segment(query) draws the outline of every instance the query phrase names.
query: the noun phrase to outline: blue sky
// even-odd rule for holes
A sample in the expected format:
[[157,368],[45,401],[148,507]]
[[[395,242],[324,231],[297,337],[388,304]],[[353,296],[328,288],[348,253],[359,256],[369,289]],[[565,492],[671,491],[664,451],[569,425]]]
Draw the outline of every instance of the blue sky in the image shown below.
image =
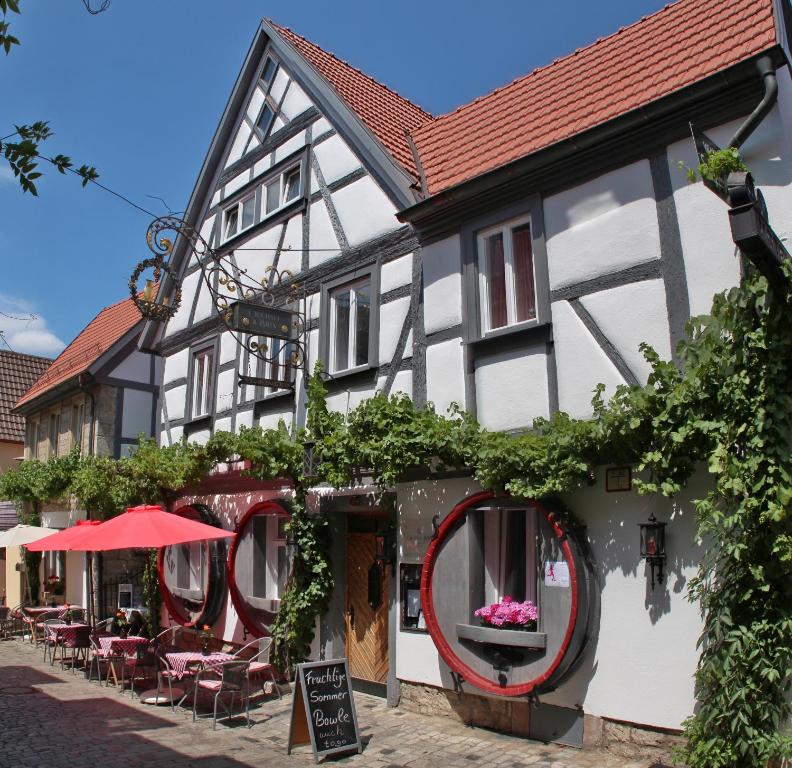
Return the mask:
[[[357,0],[318,3],[281,0],[113,0],[105,14],[90,16],[80,0],[21,0],[22,15],[9,18],[22,45],[0,60],[2,95],[0,136],[11,132],[13,124],[48,119],[56,135],[46,145],[51,154],[63,153],[98,168],[100,181],[157,214],[168,212],[160,201],[147,196],[162,197],[173,210],[183,210],[242,61],[262,16],[273,18],[390,86],[434,114],[444,113],[664,6],[662,0],[582,0],[474,2],[467,0],[404,0],[392,3]],[[37,199],[23,194],[0,162],[0,312],[20,316],[35,314],[36,320],[12,320],[0,315],[0,328],[12,349],[54,356],[106,305],[126,297],[128,278],[137,262],[148,255],[144,237],[150,218],[95,187],[83,190],[76,178],[62,177],[46,168]]]

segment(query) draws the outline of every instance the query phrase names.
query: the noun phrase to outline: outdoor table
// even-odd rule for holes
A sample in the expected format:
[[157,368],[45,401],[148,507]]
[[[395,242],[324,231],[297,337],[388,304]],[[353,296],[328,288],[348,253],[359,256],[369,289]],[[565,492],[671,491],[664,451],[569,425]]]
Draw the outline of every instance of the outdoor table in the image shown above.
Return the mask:
[[48,631],[53,632],[56,636],[58,640],[62,640],[64,642],[74,641],[76,636],[77,630],[81,628],[89,627],[89,625],[82,623],[72,623],[70,624],[64,623],[58,624],[48,624]]
[[226,653],[214,652],[206,656],[200,652],[172,652],[165,654],[167,661],[176,675],[177,679],[182,679],[189,665],[196,664],[201,664],[204,669],[210,667],[215,666],[224,662],[234,660],[234,656]]
[[[114,659],[123,657],[135,653],[138,647],[147,645],[151,642],[148,638],[136,636],[129,636],[125,638],[118,636],[100,636],[98,639],[102,651],[106,656],[115,684],[118,685],[118,679],[114,663]],[[123,683],[123,669],[122,667],[122,685]]]

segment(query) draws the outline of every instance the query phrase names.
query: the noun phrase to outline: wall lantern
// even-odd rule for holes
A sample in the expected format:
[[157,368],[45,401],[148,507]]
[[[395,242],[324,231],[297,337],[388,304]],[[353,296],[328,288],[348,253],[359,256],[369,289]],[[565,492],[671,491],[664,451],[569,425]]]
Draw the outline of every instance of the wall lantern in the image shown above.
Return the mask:
[[[640,533],[640,554],[650,567],[651,571],[651,585],[653,590],[655,586],[655,581],[661,585],[664,577],[663,570],[666,559],[665,542],[665,531],[666,523],[657,521],[653,512],[647,522],[639,523]],[[657,568],[657,575],[654,574]]]
[[296,537],[293,531],[290,530],[287,534],[286,541],[286,556],[289,563],[293,563],[299,554],[300,548]]
[[316,443],[312,440],[307,440],[303,442],[303,476],[307,479],[314,479],[318,477],[318,457],[315,451]]
[[375,538],[375,560],[380,563],[395,566],[396,557],[395,548],[395,540],[394,536],[387,533],[378,533]]

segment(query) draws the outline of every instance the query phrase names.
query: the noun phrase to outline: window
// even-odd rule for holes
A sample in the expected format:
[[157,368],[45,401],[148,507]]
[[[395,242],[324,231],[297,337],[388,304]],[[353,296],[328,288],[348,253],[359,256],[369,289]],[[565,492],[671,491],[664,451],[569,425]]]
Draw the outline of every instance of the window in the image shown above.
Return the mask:
[[524,218],[478,233],[479,299],[481,311],[481,327],[483,333],[500,328],[537,319],[534,261],[532,247],[530,219]]
[[34,455],[38,459],[46,459],[47,442],[47,421],[42,416],[37,425],[36,441]]
[[[266,338],[265,342],[268,348],[266,354],[273,359],[269,361],[257,358],[258,377],[292,383],[294,382],[295,369],[291,358],[295,351],[293,343],[287,340],[276,338]],[[284,391],[284,387],[265,386],[256,388],[256,399]]]
[[56,595],[65,595],[65,552],[61,551],[44,552],[42,557],[44,564],[44,582],[42,586],[43,591]]
[[72,422],[71,426],[72,438],[72,445],[82,450],[82,438],[84,418],[84,404],[74,405],[72,409]]
[[300,196],[301,186],[301,165],[290,168],[265,184],[265,215],[271,214]]
[[338,372],[369,364],[369,343],[371,312],[371,284],[370,277],[336,289],[330,293],[330,317],[329,362],[331,372]]
[[27,458],[37,458],[37,422],[35,421],[28,420],[26,424],[26,436]]
[[170,547],[176,559],[176,581],[174,593],[187,598],[198,599],[203,598],[204,568],[204,562],[206,554],[206,542],[192,542]]
[[60,414],[50,414],[49,419],[49,445],[48,449],[50,457],[58,457],[58,451],[60,418]]
[[270,91],[278,69],[278,65],[272,58],[268,56],[259,77],[260,83],[259,83],[265,94],[265,100],[255,126],[260,140],[264,140],[269,135],[277,110],[277,104],[271,96]]
[[484,509],[483,516],[484,590],[484,604],[489,605],[500,601],[505,595],[517,601],[530,600],[536,604],[537,596],[537,519],[535,509]]
[[252,522],[253,550],[253,573],[251,597],[272,600],[279,599],[284,590],[287,579],[286,539],[284,527],[288,517],[270,514],[261,514],[253,517]]
[[191,411],[193,419],[211,414],[214,389],[214,348],[212,347],[195,353],[193,357],[192,384],[192,402]]
[[254,193],[236,203],[224,212],[224,222],[223,237],[226,240],[247,229],[256,223],[255,206],[255,193]]

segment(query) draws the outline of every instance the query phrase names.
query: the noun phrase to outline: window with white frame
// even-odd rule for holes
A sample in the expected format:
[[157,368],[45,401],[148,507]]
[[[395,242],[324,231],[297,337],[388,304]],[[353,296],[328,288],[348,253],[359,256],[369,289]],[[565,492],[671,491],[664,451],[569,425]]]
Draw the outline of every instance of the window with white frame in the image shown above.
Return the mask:
[[[295,373],[295,369],[292,357],[295,351],[294,343],[288,340],[276,338],[268,338],[263,341],[267,344],[266,356],[271,359],[266,360],[259,358],[257,365],[257,376],[275,381],[293,383]],[[286,389],[285,387],[271,386],[257,386],[255,397],[260,398],[282,392]]]
[[252,517],[253,556],[252,593],[249,597],[270,600],[278,600],[282,594],[288,577],[287,568],[285,526],[289,517],[270,514],[262,514]]
[[277,105],[272,97],[270,93],[271,88],[278,70],[278,64],[272,57],[267,56],[263,67],[259,76],[259,84],[265,95],[265,99],[255,125],[256,132],[262,141],[268,136],[272,127],[277,110]]
[[268,216],[299,197],[301,193],[301,165],[298,164],[287,169],[264,184],[264,191],[263,216]]
[[194,419],[211,414],[214,391],[214,347],[209,347],[193,353],[192,380],[192,397],[191,414]]
[[536,285],[530,219],[525,217],[479,232],[477,239],[478,252],[479,296],[482,333],[537,319]]
[[256,223],[255,203],[255,191],[236,203],[224,211],[223,222],[223,239],[226,240],[251,227]]
[[369,276],[365,278],[332,290],[330,294],[330,320],[328,356],[330,372],[340,372],[369,364],[369,342],[371,318],[371,281]]
[[171,554],[175,559],[175,567],[176,573],[174,594],[191,599],[202,599],[204,592],[204,562],[206,558],[206,542],[191,542],[183,544],[171,546]]
[[535,509],[521,509],[503,508],[483,510],[484,593],[484,604],[489,605],[496,603],[508,596],[517,601],[531,600],[536,605],[537,597],[537,570],[538,530],[537,515]]

